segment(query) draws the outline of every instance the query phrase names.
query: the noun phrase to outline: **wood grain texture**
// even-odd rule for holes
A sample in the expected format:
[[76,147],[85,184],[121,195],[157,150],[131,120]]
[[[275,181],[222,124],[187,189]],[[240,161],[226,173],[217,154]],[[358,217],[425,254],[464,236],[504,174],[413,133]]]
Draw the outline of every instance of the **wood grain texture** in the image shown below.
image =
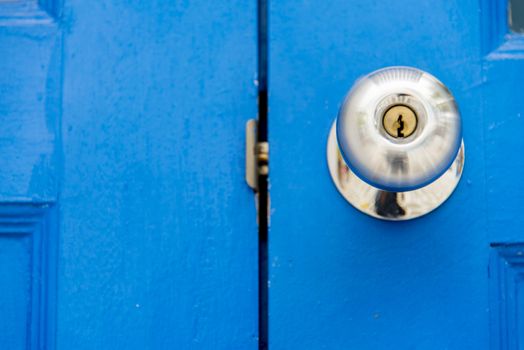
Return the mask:
[[256,215],[253,194],[244,181],[244,122],[256,115],[256,17],[255,2],[231,1],[211,4],[207,1],[88,1],[72,0],[65,2],[63,17],[64,32],[63,167],[60,207],[61,246],[57,344],[59,349],[245,349],[257,347]]

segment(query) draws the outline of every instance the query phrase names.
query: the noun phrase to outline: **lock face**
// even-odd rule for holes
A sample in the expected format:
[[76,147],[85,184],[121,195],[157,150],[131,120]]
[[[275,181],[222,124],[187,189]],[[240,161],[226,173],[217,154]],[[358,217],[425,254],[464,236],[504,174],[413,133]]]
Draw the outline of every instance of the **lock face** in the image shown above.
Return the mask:
[[391,136],[395,138],[406,138],[412,135],[416,128],[417,124],[417,117],[415,113],[412,109],[407,106],[403,105],[394,105],[386,111],[384,115],[382,124],[387,133]]
[[[464,159],[460,114],[451,92],[437,79],[428,73],[409,67],[389,67],[374,72],[358,80],[348,94],[335,121],[328,144],[328,162],[333,179],[339,190],[353,205],[371,215],[385,219],[404,220],[422,215],[436,208],[452,193],[460,178]],[[362,199],[362,193],[373,194],[371,198]],[[360,188],[360,194],[352,193]]]

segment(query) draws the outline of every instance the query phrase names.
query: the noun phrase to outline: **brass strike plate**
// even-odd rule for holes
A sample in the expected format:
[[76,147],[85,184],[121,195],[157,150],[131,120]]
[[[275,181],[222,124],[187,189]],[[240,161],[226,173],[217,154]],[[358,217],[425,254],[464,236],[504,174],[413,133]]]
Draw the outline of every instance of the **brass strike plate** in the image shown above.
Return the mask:
[[256,133],[257,121],[254,119],[249,119],[246,124],[245,147],[245,178],[248,186],[254,190],[257,190],[257,169],[255,153],[256,151]]

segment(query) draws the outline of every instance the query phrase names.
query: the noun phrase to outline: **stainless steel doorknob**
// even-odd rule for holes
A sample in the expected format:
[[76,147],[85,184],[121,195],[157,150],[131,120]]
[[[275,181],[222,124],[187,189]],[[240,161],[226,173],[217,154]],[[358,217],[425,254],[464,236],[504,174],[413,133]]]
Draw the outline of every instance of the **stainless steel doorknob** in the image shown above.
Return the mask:
[[389,67],[374,72],[358,80],[346,97],[331,131],[328,143],[328,163],[331,175],[340,192],[356,208],[375,217],[392,220],[407,220],[426,214],[437,207],[449,197],[459,182],[464,162],[464,148],[462,139],[460,114],[452,94],[438,79],[426,72],[410,67]]

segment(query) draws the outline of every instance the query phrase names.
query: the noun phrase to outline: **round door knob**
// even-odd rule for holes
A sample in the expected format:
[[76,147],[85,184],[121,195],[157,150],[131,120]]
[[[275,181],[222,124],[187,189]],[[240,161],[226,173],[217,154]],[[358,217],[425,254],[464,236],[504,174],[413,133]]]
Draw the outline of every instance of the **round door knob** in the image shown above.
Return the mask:
[[[328,159],[332,176],[340,192],[357,208],[376,217],[399,220],[412,218],[425,214],[438,206],[452,193],[460,178],[464,159],[463,152],[460,114],[453,96],[443,83],[429,73],[410,67],[389,67],[371,73],[359,79],[346,96],[332,131],[328,148]],[[339,172],[345,166],[345,172]]]

